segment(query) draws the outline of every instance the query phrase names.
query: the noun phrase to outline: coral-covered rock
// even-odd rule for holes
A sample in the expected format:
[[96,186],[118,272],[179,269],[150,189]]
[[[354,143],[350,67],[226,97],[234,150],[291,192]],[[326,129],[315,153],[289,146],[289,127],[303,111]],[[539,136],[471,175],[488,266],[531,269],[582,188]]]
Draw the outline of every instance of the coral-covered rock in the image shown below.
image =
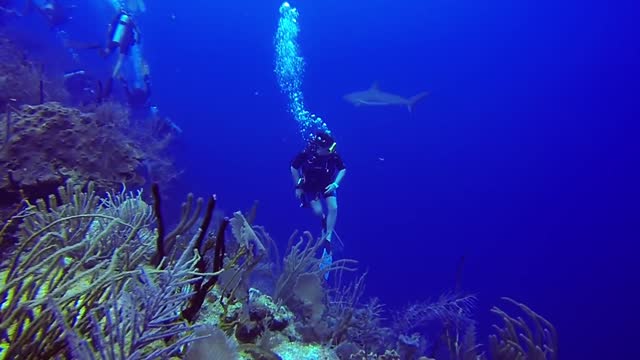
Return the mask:
[[[339,353],[340,360],[346,360],[344,359],[353,360],[392,360],[411,359],[415,359],[415,357],[410,357],[404,358],[399,355],[395,350],[387,350],[382,354],[379,355],[373,352],[368,353],[362,349],[357,352],[352,354],[347,358],[343,358]],[[422,360],[422,358],[417,359]]]
[[254,318],[255,320],[264,322],[269,330],[274,331],[283,331],[287,326],[293,322],[294,315],[284,306],[276,304],[270,296],[261,293],[259,290],[253,288],[249,290],[249,306],[250,318]]
[[[394,350],[388,350],[383,354],[378,357],[378,360],[399,360],[403,358]],[[413,359],[416,357],[407,357],[403,359]]]
[[362,350],[358,346],[350,342],[344,342],[335,347],[335,351],[340,360],[353,360]]
[[[260,292],[259,290],[251,288],[249,291],[249,298],[243,310],[246,315],[240,317],[235,333],[237,339],[242,343],[256,343],[258,339],[263,336],[267,330],[270,332],[286,332],[288,326],[293,324],[294,315],[284,306],[274,303],[271,297]],[[287,335],[287,339],[292,337]]]
[[265,329],[263,324],[261,322],[253,321],[244,321],[236,326],[235,336],[238,341],[242,343],[254,343],[261,336]]
[[83,113],[77,109],[64,107],[58,103],[46,103],[42,105],[25,105],[9,116],[9,123],[2,122],[0,133],[1,144],[0,153],[0,168],[7,169],[0,181],[0,207],[12,206],[19,198],[19,190],[23,191],[28,198],[43,197],[50,193],[70,179],[82,183],[91,179],[99,190],[118,188],[122,183],[135,186],[143,182],[135,173],[144,158],[144,153],[136,143],[125,136],[125,129],[113,117],[126,118],[128,114],[112,111],[108,117],[103,113]]
[[242,359],[253,360],[283,360],[279,355],[268,349],[265,349],[258,346],[248,345],[246,344],[242,346],[243,353],[247,355],[246,357],[242,357]]
[[284,360],[316,359],[335,360],[340,360],[336,354],[332,349],[316,344],[306,344],[295,342],[286,342],[281,344],[273,350],[276,353]]

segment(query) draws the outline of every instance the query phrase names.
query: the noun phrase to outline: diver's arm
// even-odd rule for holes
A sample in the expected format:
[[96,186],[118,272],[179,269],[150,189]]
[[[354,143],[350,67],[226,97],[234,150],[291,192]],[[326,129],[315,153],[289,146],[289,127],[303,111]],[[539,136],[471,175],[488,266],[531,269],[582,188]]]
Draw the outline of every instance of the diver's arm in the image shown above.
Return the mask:
[[133,34],[134,44],[140,44],[141,40],[141,34],[136,24],[134,23],[132,24],[132,28]]
[[114,26],[111,24],[109,24],[107,28],[106,39],[105,43],[107,47],[108,47],[113,37]]
[[342,180],[344,177],[346,173],[346,168],[344,168],[340,170],[336,176],[336,177],[333,183],[337,185],[339,185]]
[[108,25],[107,32],[107,42],[106,42],[108,45],[113,38],[116,27],[117,27],[120,20],[121,13],[117,13],[112,20]]

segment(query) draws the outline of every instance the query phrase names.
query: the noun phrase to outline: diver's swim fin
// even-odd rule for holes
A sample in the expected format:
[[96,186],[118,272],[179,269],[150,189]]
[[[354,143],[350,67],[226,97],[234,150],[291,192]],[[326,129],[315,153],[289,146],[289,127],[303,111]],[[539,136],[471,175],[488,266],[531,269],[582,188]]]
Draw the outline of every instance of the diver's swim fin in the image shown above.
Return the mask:
[[[321,241],[324,243],[322,244],[323,252],[320,264],[320,269],[323,270],[327,269],[332,266],[333,261],[333,257],[332,244],[330,239],[332,234],[327,234],[327,220],[326,216],[322,216],[322,237]],[[329,279],[329,273],[327,270],[324,274],[325,281]]]
[[[333,262],[333,258],[331,252],[326,249],[323,249],[323,253],[321,259],[320,266],[320,270],[324,270],[330,268]],[[324,273],[324,277],[325,281],[328,280],[329,276],[329,271],[325,271]]]
[[109,77],[103,87],[102,99],[105,99],[109,97],[111,93],[113,85],[113,78],[111,77]]
[[96,99],[97,104],[101,104],[103,99],[103,86],[101,81],[99,79],[96,84],[96,92],[95,90],[96,97],[95,101]]

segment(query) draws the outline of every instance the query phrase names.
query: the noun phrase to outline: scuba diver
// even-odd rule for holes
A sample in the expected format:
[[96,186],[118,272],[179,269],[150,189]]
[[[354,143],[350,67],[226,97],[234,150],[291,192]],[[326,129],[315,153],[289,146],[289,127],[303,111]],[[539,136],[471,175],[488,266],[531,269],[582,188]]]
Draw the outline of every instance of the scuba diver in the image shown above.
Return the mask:
[[140,34],[135,24],[131,15],[124,10],[120,10],[114,18],[109,26],[107,36],[107,44],[101,51],[101,55],[106,58],[110,55],[117,49],[119,49],[119,55],[116,63],[113,69],[111,76],[107,81],[103,90],[103,97],[107,97],[111,94],[113,79],[117,78],[125,58],[129,53],[133,45],[140,43]]
[[26,5],[27,12],[34,8],[41,14],[45,17],[50,28],[53,29],[57,28],[69,21],[71,19],[66,8],[60,4],[59,0],[27,0]]
[[69,93],[71,102],[77,105],[85,106],[98,101],[99,85],[98,81],[85,70],[79,70],[63,74],[64,86],[68,93]]
[[[337,190],[346,173],[346,168],[342,159],[339,154],[335,152],[336,142],[327,132],[318,132],[308,145],[306,149],[298,154],[290,163],[290,168],[295,186],[295,194],[301,203],[301,207],[311,207],[315,215],[322,219],[323,232],[322,236],[324,241],[323,248],[322,263],[326,265],[332,263],[332,253],[331,242],[335,227],[337,216]],[[321,199],[325,199],[327,208],[327,215],[325,216]]]

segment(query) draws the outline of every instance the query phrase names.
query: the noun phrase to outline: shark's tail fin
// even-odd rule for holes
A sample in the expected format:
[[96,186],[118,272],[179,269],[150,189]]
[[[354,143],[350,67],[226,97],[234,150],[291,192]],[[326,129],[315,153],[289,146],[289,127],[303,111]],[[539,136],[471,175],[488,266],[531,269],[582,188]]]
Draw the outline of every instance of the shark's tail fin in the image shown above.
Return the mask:
[[407,105],[409,112],[412,112],[412,109],[415,104],[422,99],[428,95],[430,94],[427,92],[422,92],[410,98]]

